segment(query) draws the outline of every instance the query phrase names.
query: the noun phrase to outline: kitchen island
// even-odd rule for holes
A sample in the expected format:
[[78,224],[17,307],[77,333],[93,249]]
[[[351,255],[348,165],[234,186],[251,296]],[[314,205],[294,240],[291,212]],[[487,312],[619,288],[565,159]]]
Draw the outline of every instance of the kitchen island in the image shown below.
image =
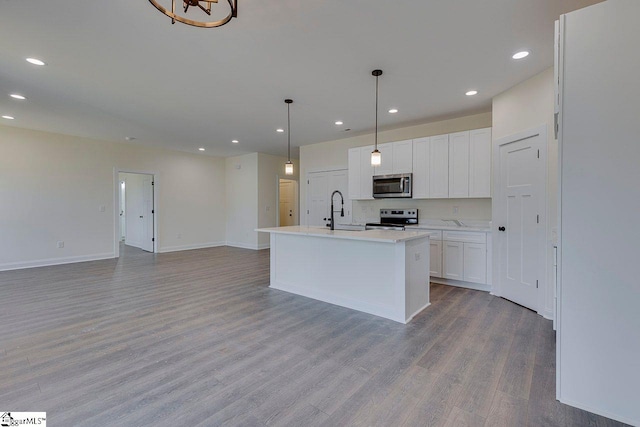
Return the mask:
[[406,324],[418,313],[429,305],[429,233],[418,231],[397,231],[375,230],[358,231],[332,230],[320,227],[290,226],[260,229],[256,231],[270,233],[270,287],[368,313]]

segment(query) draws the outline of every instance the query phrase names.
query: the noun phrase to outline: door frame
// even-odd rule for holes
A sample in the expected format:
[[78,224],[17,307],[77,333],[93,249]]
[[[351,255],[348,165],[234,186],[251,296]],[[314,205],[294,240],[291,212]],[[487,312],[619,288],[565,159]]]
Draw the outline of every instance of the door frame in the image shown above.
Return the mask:
[[114,226],[114,250],[115,258],[119,258],[120,252],[119,248],[120,244],[119,215],[119,173],[128,173],[150,175],[153,177],[153,224],[154,241],[153,244],[153,253],[158,253],[159,244],[158,229],[158,200],[160,175],[157,171],[149,170],[143,170],[113,167],[114,195],[113,224]]
[[300,216],[299,193],[299,186],[300,188],[299,180],[294,179],[288,175],[286,175],[283,177],[278,174],[276,174],[276,224],[277,227],[280,227],[280,181],[281,179],[295,182],[294,197],[294,203],[296,207],[296,221],[299,226],[300,224]]
[[548,145],[548,126],[544,124],[539,126],[494,140],[493,147],[493,188],[492,211],[492,224],[491,229],[493,246],[492,267],[493,277],[491,294],[501,297],[503,296],[502,287],[500,276],[502,261],[501,257],[503,240],[498,229],[503,218],[498,203],[501,185],[500,172],[500,147],[512,143],[538,136],[540,136],[540,143],[538,148],[540,152],[540,166],[537,171],[537,183],[540,189],[539,211],[540,215],[540,226],[538,232],[539,247],[537,273],[539,284],[536,300],[536,312],[541,315],[545,314],[545,297],[548,292],[553,292],[548,281],[548,269],[552,267],[546,264],[550,253],[547,243],[548,227],[547,211],[548,177],[548,163],[547,159]]

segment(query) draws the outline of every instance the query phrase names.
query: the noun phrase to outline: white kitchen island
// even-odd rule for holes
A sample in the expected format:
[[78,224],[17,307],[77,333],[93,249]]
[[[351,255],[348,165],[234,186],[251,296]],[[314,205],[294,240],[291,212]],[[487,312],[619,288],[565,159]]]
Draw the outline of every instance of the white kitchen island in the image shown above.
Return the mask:
[[377,230],[355,231],[331,230],[319,227],[292,226],[260,229],[256,231],[270,233],[270,287],[368,313],[406,324],[418,313],[429,305],[429,233],[418,231],[399,231]]

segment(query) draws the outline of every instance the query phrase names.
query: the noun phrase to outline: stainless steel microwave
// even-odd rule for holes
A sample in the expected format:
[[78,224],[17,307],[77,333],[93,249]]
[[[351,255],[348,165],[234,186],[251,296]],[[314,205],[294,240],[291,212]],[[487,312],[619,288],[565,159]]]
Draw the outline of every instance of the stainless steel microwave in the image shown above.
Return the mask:
[[373,188],[372,193],[374,198],[412,198],[412,173],[408,174],[377,175],[373,177]]

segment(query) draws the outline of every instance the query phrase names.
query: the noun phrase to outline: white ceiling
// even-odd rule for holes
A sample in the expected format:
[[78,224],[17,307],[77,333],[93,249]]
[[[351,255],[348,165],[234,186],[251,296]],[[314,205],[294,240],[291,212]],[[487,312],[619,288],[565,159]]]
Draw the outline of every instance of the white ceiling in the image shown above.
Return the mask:
[[[286,156],[286,134],[274,132],[277,127],[286,127],[286,98],[292,98],[292,147],[342,138],[373,131],[374,115],[375,67],[385,71],[380,78],[380,127],[386,129],[489,110],[492,97],[553,64],[553,24],[558,15],[601,0],[291,0],[239,0],[239,17],[217,30],[174,24],[145,0],[80,1],[76,0],[0,0],[0,115],[13,115],[14,121],[0,120],[0,124],[127,143],[125,137],[137,137],[135,143],[195,152],[204,146],[210,155],[227,156],[256,151]],[[533,53],[522,61],[513,61],[510,55],[524,48]],[[46,68],[27,64],[25,57],[36,57],[48,62]],[[7,95],[16,92],[28,97],[26,101],[13,100]],[[480,92],[474,97],[464,96],[470,88]],[[398,107],[399,114],[387,114],[389,107]],[[344,126],[334,126],[335,120],[344,120]],[[213,8],[224,8],[227,3],[223,1]]]

